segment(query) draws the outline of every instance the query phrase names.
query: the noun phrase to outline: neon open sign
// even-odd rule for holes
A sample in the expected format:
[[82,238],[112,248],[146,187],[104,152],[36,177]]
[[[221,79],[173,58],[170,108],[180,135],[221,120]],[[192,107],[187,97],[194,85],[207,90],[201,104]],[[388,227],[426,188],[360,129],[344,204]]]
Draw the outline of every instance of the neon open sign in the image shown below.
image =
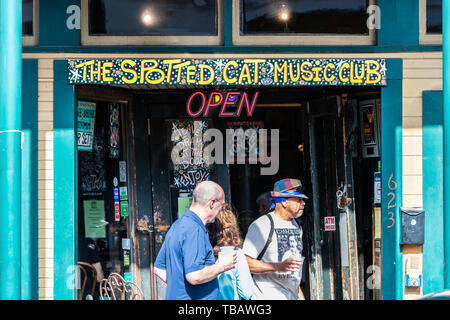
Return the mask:
[[[259,93],[255,93],[252,99],[249,99],[247,92],[240,92],[232,91],[224,93],[217,91],[211,92],[207,98],[206,94],[200,91],[192,93],[188,99],[186,105],[186,112],[192,117],[200,117],[203,113],[203,117],[207,117],[211,108],[220,108],[219,117],[239,117],[244,108],[244,104],[248,116],[252,116],[257,100]],[[235,111],[227,110],[227,106],[237,105],[237,109]]]

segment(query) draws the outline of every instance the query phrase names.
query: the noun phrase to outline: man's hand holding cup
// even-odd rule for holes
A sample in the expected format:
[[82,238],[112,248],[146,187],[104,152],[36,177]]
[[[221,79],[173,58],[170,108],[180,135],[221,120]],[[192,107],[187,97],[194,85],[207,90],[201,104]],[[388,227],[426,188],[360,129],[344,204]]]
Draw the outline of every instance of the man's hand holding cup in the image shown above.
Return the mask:
[[224,270],[222,271],[224,272],[233,268],[234,268],[237,259],[237,255],[235,249],[235,247],[231,246],[222,246],[224,247],[220,247],[220,250],[218,256],[217,264],[222,266]]
[[288,258],[283,261],[279,263],[278,267],[278,271],[285,272],[294,272],[299,270],[302,266],[302,260],[295,258]]

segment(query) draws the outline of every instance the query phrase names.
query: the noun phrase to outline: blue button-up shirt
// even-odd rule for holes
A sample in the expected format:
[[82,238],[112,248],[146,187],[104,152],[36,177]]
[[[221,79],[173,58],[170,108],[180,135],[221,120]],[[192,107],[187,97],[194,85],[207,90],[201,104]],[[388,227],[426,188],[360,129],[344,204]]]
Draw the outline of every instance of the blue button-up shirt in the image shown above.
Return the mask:
[[186,274],[203,269],[204,267],[215,263],[213,252],[205,226],[199,216],[192,211],[187,210],[183,216],[174,222],[167,234],[163,244],[155,262],[155,267],[166,270],[167,287],[166,292],[166,300],[217,300],[218,294],[218,283],[217,278],[207,283],[196,285],[191,285],[186,279]]

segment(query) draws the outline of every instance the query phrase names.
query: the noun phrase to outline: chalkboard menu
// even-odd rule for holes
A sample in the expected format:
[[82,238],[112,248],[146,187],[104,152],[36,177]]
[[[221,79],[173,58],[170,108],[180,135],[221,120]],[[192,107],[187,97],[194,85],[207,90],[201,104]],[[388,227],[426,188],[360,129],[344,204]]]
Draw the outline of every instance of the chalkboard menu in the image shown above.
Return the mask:
[[106,177],[105,170],[106,150],[104,142],[105,138],[105,132],[104,127],[99,127],[95,129],[92,151],[88,152],[78,152],[79,172],[80,179],[79,182],[82,195],[91,195],[98,193],[106,192]]
[[203,151],[205,145],[203,141],[203,134],[207,129],[209,124],[207,120],[170,120],[166,123],[168,124],[169,136],[171,140],[169,151],[169,159],[173,166],[171,177],[172,179],[171,183],[175,189],[185,189],[189,190],[194,189],[197,184],[210,178],[210,167],[207,160],[204,156]]

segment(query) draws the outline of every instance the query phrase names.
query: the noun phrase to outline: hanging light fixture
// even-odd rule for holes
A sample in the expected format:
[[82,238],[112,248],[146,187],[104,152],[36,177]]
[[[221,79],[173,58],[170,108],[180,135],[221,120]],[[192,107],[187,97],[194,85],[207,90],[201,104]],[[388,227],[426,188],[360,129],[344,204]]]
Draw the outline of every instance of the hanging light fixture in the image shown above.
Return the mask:
[[282,3],[280,11],[280,15],[279,16],[281,20],[285,22],[289,20],[290,16],[290,13],[286,5]]
[[145,9],[141,15],[141,20],[144,25],[148,26],[154,23],[154,18],[151,12],[151,10],[147,9],[146,10]]

